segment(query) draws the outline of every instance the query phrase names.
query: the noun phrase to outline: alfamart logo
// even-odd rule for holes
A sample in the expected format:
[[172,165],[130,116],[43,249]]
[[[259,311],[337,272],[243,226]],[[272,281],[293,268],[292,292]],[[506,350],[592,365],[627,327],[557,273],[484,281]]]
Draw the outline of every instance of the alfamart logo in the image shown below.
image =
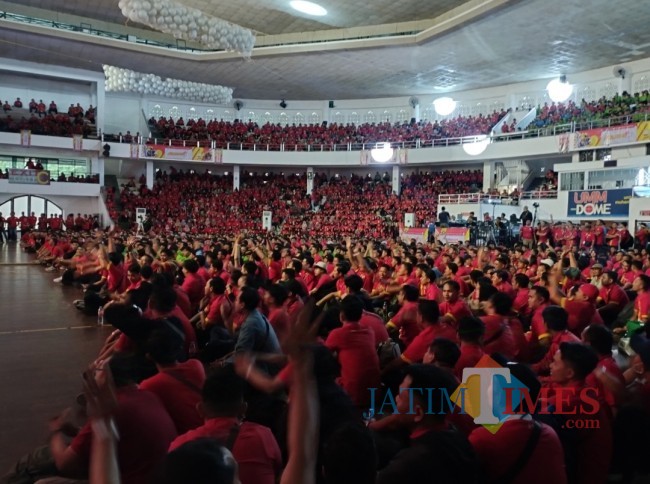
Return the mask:
[[[450,396],[446,388],[400,388],[399,392],[409,392],[411,405],[406,414],[415,414],[413,395],[416,395],[427,402],[426,414],[450,414],[471,415],[475,424],[483,426],[492,433],[496,433],[501,427],[504,421],[510,417],[530,413],[564,416],[566,428],[599,428],[599,421],[586,419],[583,417],[599,413],[598,387],[585,387],[578,390],[573,387],[543,388],[534,400],[530,393],[530,389],[511,373],[510,369],[503,367],[486,354],[474,368],[463,369],[462,382]],[[377,389],[371,388],[371,407],[365,417],[369,419],[379,415],[399,413],[395,397],[390,391],[386,392],[380,406],[376,405]]]

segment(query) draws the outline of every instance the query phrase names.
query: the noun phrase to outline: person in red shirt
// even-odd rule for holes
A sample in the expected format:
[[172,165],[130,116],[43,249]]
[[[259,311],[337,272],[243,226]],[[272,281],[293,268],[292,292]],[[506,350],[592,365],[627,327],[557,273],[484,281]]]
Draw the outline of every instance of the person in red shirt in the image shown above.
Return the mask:
[[510,274],[505,270],[497,270],[492,276],[492,282],[495,288],[500,292],[504,293],[512,299],[514,299],[516,295],[516,292],[512,285],[509,282]]
[[483,349],[486,354],[498,353],[502,355],[510,361],[519,353],[509,320],[509,316],[512,305],[512,301],[508,295],[500,292],[496,292],[486,300],[482,306],[485,315],[480,317],[485,326],[485,334],[483,338]]
[[10,242],[10,241],[17,242],[17,228],[19,220],[15,215],[15,212],[10,212],[10,216],[6,219],[7,223],[7,241]]
[[459,380],[463,381],[463,370],[466,368],[473,368],[485,354],[481,343],[485,334],[485,325],[481,320],[472,316],[464,316],[458,322],[458,338],[460,341],[460,349],[461,355],[455,366],[455,375]]
[[546,352],[545,348],[549,347],[550,341],[550,335],[547,330],[542,316],[543,310],[550,304],[550,295],[548,289],[542,286],[534,286],[529,290],[528,303],[530,311],[530,342],[533,350],[542,348],[544,353]]
[[614,271],[605,271],[601,277],[601,287],[597,301],[598,311],[605,324],[611,326],[621,312],[629,302],[627,294],[618,284],[618,274]]
[[634,312],[631,319],[637,321],[647,324],[650,320],[650,276],[648,276],[643,274],[636,277],[633,283],[632,290],[637,293],[637,296],[634,303]]
[[515,296],[513,301],[512,308],[519,317],[525,317],[528,313],[529,309],[528,304],[529,286],[530,282],[529,277],[524,274],[516,274],[513,278],[513,289],[515,292]]
[[[542,403],[553,416],[559,436],[565,451],[565,459],[568,481],[580,484],[605,484],[610,468],[613,447],[611,423],[602,397],[595,388],[588,388],[585,380],[598,366],[598,357],[593,349],[579,342],[562,342],[556,352],[550,367],[550,381],[543,389],[546,393],[546,399]],[[577,425],[578,421],[594,422],[587,427]],[[586,391],[592,402],[584,402],[582,398]],[[555,411],[562,407],[564,415]],[[572,425],[565,425],[570,420]]]
[[549,276],[549,290],[551,301],[566,309],[569,314],[569,324],[568,329],[575,335],[579,337],[583,329],[591,324],[604,324],[602,319],[596,308],[596,303],[599,293],[598,288],[590,283],[580,285],[574,296],[570,298],[563,297],[560,293],[554,276]]
[[620,401],[626,386],[624,374],[612,356],[612,349],[614,342],[612,333],[607,327],[598,325],[593,325],[586,328],[582,334],[582,341],[587,345],[594,349],[598,356],[598,366],[586,379],[587,386],[594,387],[598,387],[602,390],[604,399],[609,406],[613,416],[616,406]]
[[548,244],[550,240],[551,235],[551,231],[549,225],[545,222],[540,222],[536,233],[537,239],[537,243],[540,244],[545,243],[543,244]]
[[341,369],[341,376],[338,382],[358,407],[365,408],[370,402],[370,388],[377,388],[380,382],[380,374],[379,359],[374,345],[375,337],[372,331],[359,325],[360,320],[363,314],[363,303],[356,297],[346,297],[341,301],[340,310],[340,319],[343,326],[330,332],[325,342],[325,346],[331,351],[337,354]]
[[578,342],[581,340],[568,330],[568,320],[569,316],[566,310],[558,306],[551,305],[545,308],[542,314],[544,322],[551,339],[550,344],[546,353],[540,361],[531,366],[537,374],[543,375],[547,375],[556,352],[557,352],[561,343],[566,342]]
[[442,293],[435,282],[437,278],[437,273],[432,269],[428,269],[430,270],[423,271],[420,281],[420,298],[435,301],[439,303],[442,302]]
[[145,350],[148,358],[156,364],[157,374],[142,381],[139,385],[140,389],[150,391],[158,396],[176,426],[177,432],[180,435],[201,425],[203,420],[196,407],[201,400],[201,390],[205,381],[205,371],[201,362],[195,359],[190,359],[182,363],[177,362],[183,353],[183,336],[166,325],[161,328],[153,331],[145,343]]
[[405,284],[397,295],[398,302],[401,306],[399,311],[391,319],[386,326],[389,332],[399,330],[399,338],[407,347],[420,332],[417,323],[417,302],[419,298],[419,289],[411,285]]
[[464,300],[460,299],[460,286],[456,281],[452,280],[445,283],[442,291],[443,301],[440,305],[440,310],[442,321],[456,327],[458,321],[463,317],[472,315],[471,311]]
[[[507,417],[500,425],[498,432],[492,433],[484,427],[476,427],[468,437],[481,463],[485,482],[497,483],[506,481],[515,484],[546,484],[550,482],[561,484],[567,484],[563,448],[557,434],[551,426],[534,419],[529,413],[533,409],[526,409],[521,405],[514,411],[522,414]],[[507,364],[510,373],[527,387],[532,400],[536,401],[540,393],[541,385],[532,371],[523,364]],[[536,442],[529,455],[512,479],[508,478],[521,455],[535,431],[539,432]]]
[[246,409],[243,380],[236,375],[232,366],[216,370],[206,381],[202,390],[202,399],[198,409],[204,418],[204,424],[176,438],[169,447],[170,453],[186,443],[203,438],[212,438],[224,442],[232,449],[232,453],[238,464],[241,484],[276,484],[282,471],[282,458],[278,444],[269,428],[250,421],[241,421]]
[[526,220],[524,225],[521,228],[521,233],[522,243],[524,247],[531,248],[533,247],[534,239],[534,230],[531,224],[531,220]]
[[270,284],[265,290],[263,299],[265,304],[269,311],[268,319],[275,332],[281,347],[284,348],[291,328],[289,315],[285,307],[285,303],[289,296],[289,292],[286,287],[280,284]]
[[187,259],[183,263],[182,271],[183,269],[184,279],[181,288],[188,296],[192,310],[191,313],[196,314],[200,302],[204,294],[204,285],[201,278],[198,275],[199,265],[195,259]]

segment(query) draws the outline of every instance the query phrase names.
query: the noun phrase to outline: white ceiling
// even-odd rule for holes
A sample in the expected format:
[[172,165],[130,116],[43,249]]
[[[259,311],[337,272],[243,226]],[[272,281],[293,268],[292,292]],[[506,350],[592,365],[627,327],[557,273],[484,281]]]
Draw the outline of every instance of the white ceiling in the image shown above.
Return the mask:
[[[207,61],[178,59],[171,56],[148,54],[14,30],[0,28],[0,51],[3,56],[47,64],[55,64],[99,71],[103,63],[171,77],[234,87],[236,97],[263,99],[313,99],[328,100],[417,95],[479,88],[573,73],[650,57],[650,8],[645,0],[619,0],[613,9],[610,0],[554,0],[523,0],[513,2],[470,23],[442,34],[427,42],[405,46],[393,45],[363,49],[327,50],[327,44],[320,52],[271,55],[256,52],[250,61],[239,58]],[[267,33],[282,33],[396,21],[411,21],[438,15],[458,5],[459,1],[377,0],[370,2],[352,2],[344,0],[322,0],[321,4],[336,13],[326,24],[313,22],[289,13],[279,0],[242,0],[219,3],[207,0],[185,0],[185,4],[199,7],[213,5],[207,12]],[[60,10],[105,21],[123,22],[116,0],[20,0],[20,4]],[[354,28],[347,35],[354,37]]]

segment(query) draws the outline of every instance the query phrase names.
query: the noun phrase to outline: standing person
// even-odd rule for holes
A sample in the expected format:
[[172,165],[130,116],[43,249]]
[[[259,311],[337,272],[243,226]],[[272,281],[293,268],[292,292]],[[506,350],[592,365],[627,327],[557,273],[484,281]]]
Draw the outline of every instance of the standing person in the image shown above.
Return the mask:
[[10,212],[10,216],[6,219],[7,225],[7,242],[11,241],[16,242],[17,240],[17,233],[18,219],[15,215],[15,212]]
[[450,219],[450,214],[447,212],[445,207],[444,206],[441,208],[441,212],[438,215],[438,220],[442,227],[443,226],[448,226]]
[[7,240],[8,242],[7,234],[5,230],[5,224],[6,220],[3,216],[1,212],[0,213],[0,244],[2,244]]
[[533,218],[533,214],[529,211],[528,206],[524,206],[519,218],[519,221],[520,219],[522,225],[526,225],[526,222],[530,221],[530,222],[532,226]]

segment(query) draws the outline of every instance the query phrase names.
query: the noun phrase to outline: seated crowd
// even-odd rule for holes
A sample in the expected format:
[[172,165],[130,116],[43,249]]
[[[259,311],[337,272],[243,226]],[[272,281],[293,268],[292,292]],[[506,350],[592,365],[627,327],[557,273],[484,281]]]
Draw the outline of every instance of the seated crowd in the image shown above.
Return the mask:
[[168,171],[158,171],[153,189],[149,190],[143,177],[124,186],[120,194],[120,205],[127,216],[121,219],[116,203],[111,200],[109,209],[112,218],[126,229],[134,222],[135,208],[146,208],[150,215],[150,223],[154,230],[222,235],[245,230],[252,232],[261,230],[259,222],[262,210],[270,210],[281,234],[287,235],[296,234],[307,235],[317,232],[329,237],[335,235],[352,235],[360,232],[376,238],[394,236],[404,218],[404,213],[415,213],[418,225],[425,225],[437,206],[439,193],[461,193],[480,189],[483,179],[482,170],[447,171],[407,174],[401,178],[401,195],[393,195],[389,175],[340,177],[336,176],[329,178],[323,173],[315,175],[312,196],[306,196],[306,178],[293,175],[242,173],[240,190],[232,192],[232,177],[172,169]]
[[28,103],[28,107],[24,108],[21,100],[18,98],[11,104],[6,100],[3,105],[4,116],[0,116],[0,131],[17,132],[24,130],[30,130],[32,134],[53,136],[68,137],[76,134],[80,134],[86,137],[93,131],[96,115],[96,108],[91,105],[86,110],[79,104],[71,104],[67,111],[59,111],[57,104],[52,100],[48,106],[40,99],[37,103],[34,98]]
[[650,98],[650,93],[645,89],[643,92],[631,95],[624,91],[621,95],[617,95],[612,98],[602,97],[595,101],[588,102],[584,99],[578,104],[572,101],[561,103],[547,103],[537,108],[537,117],[529,124],[529,129],[542,128],[560,124],[566,124],[574,122],[579,123],[602,119],[614,118],[624,116],[632,116],[632,122],[643,119],[645,114],[650,112],[648,102]]
[[[406,242],[371,231],[344,237],[350,212],[338,213],[340,232],[325,233],[318,224],[292,233],[246,231],[240,196],[248,189],[258,207],[274,204],[255,181],[243,192],[226,195],[227,182],[217,179],[200,183],[179,172],[167,176],[177,187],[156,197],[165,219],[156,218],[141,236],[130,230],[33,233],[36,259],[62,273],[55,281],[82,289],[76,308],[114,327],[86,376],[85,423],[71,420],[69,413],[52,422],[49,448],[20,461],[3,483],[28,474],[33,480],[54,475],[77,479],[113,474],[116,482],[133,483],[373,483],[425,482],[602,483],[615,476],[621,483],[648,476],[650,417],[650,264],[647,232],[633,247],[619,226],[585,225],[581,234],[571,227],[542,224],[513,247]],[[454,391],[470,384],[465,373],[478,366],[506,369],[527,389],[496,428],[484,428],[452,403]],[[369,203],[385,183],[380,180],[349,182],[345,190],[361,190]],[[210,190],[223,191],[234,207],[192,204]],[[342,197],[337,180],[318,180],[321,198]],[[282,185],[282,190],[301,190],[300,180],[291,177],[268,180],[267,185]],[[629,360],[611,351],[621,336],[635,352]],[[229,232],[209,230],[204,218],[221,217]],[[386,210],[382,205],[362,205],[357,211]],[[449,403],[431,392],[447,393]]]
[[232,122],[214,120],[207,122],[201,118],[197,120],[191,119],[185,122],[182,117],[178,119],[160,117],[157,121],[152,117],[148,124],[165,139],[176,140],[202,141],[211,140],[217,142],[217,147],[223,148],[229,143],[251,145],[255,144],[277,146],[283,144],[305,149],[307,145],[321,145],[328,146],[346,144],[365,144],[390,141],[398,143],[419,141],[424,145],[438,139],[463,137],[490,133],[495,124],[505,115],[507,111],[501,110],[487,115],[459,116],[435,122],[422,121],[418,123],[398,122],[363,123],[358,126],[352,123],[344,124],[333,123],[286,125],[268,123],[261,125],[252,121],[245,122],[238,119]]

